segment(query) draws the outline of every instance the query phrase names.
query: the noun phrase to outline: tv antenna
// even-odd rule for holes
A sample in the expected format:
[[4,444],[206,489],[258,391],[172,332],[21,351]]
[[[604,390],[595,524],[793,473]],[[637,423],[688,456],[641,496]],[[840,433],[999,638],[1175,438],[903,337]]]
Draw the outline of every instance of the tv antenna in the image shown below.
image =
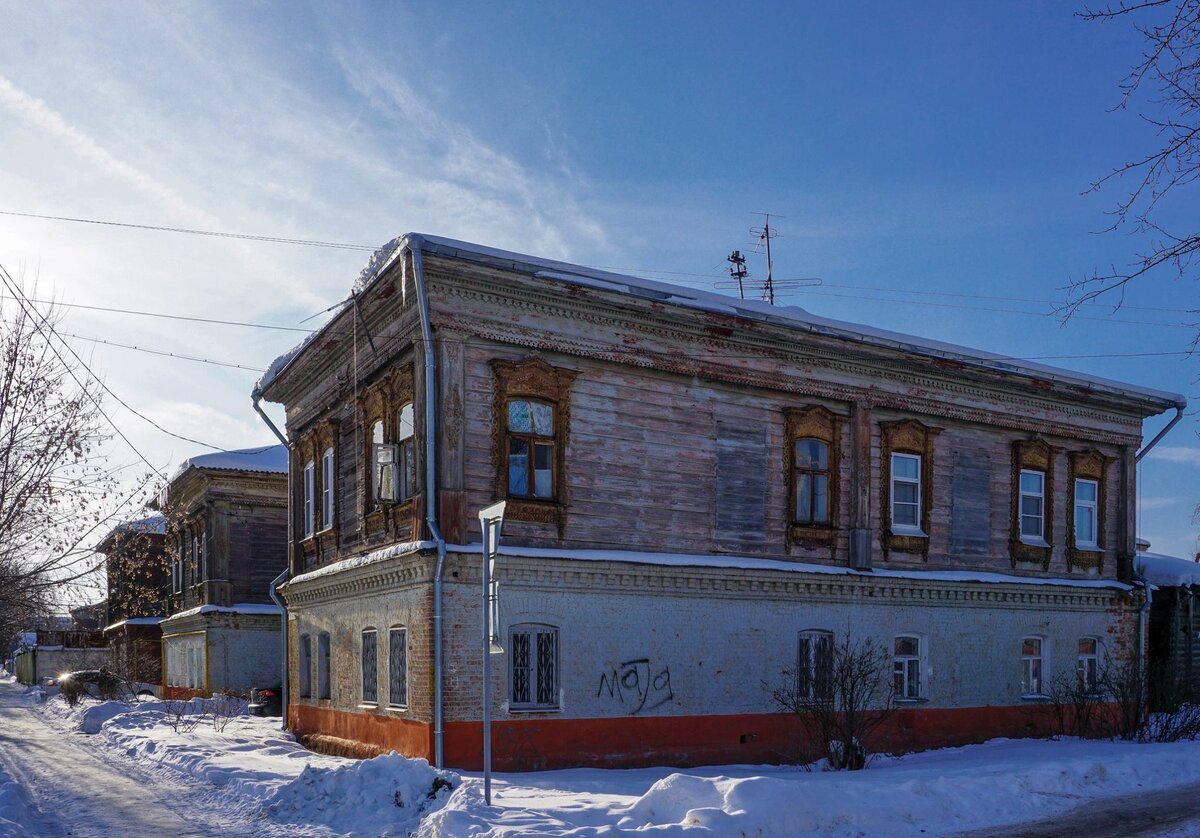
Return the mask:
[[[822,284],[822,279],[815,277],[775,279],[773,275],[773,259],[770,241],[780,235],[770,224],[772,213],[753,213],[764,216],[763,226],[749,230],[765,248],[767,264],[766,279],[760,283],[749,279],[750,273],[746,266],[746,258],[740,250],[734,250],[726,259],[730,264],[729,268],[730,280],[719,280],[713,285],[720,289],[729,289],[736,288],[741,299],[746,299],[747,290],[755,292],[767,303],[774,305],[776,294],[783,294],[800,288],[816,286]],[[784,217],[776,214],[776,218]]]

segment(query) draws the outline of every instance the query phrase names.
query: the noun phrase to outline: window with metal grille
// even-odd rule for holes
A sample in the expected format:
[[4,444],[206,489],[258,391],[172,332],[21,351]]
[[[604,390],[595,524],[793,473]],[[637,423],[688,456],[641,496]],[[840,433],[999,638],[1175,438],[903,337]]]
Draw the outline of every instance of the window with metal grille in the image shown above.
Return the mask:
[[808,630],[800,633],[797,670],[797,697],[802,701],[817,703],[828,701],[832,698],[833,636],[831,632],[820,630]]
[[362,668],[362,703],[378,703],[378,660],[377,633],[375,629],[369,628],[362,632],[361,664]]
[[555,497],[554,454],[555,446],[554,407],[549,404],[528,400],[510,400],[508,404],[507,418],[508,492],[510,496],[548,499]]
[[318,635],[318,698],[331,699],[330,656],[330,636],[328,632],[323,632]]
[[558,665],[558,629],[552,626],[532,624],[514,626],[510,635],[510,709],[558,709],[557,673]]
[[1043,640],[1039,637],[1027,637],[1022,639],[1021,651],[1022,663],[1022,675],[1021,690],[1023,696],[1040,696],[1044,694],[1044,687],[1043,674],[1044,670],[1043,649]]
[[913,635],[902,635],[894,637],[893,673],[893,693],[897,699],[910,700],[922,698],[921,658],[923,653],[920,637]]
[[310,697],[311,693],[311,636],[307,634],[301,634],[299,640],[299,652],[300,664],[298,676],[300,697],[305,698]]
[[829,446],[826,442],[811,438],[802,438],[795,442],[794,459],[795,489],[796,507],[794,511],[794,521],[803,524],[829,524],[829,483],[830,479]]
[[408,703],[407,698],[407,630],[403,627],[392,627],[389,632],[388,664],[389,670],[389,706],[396,707],[406,707]]

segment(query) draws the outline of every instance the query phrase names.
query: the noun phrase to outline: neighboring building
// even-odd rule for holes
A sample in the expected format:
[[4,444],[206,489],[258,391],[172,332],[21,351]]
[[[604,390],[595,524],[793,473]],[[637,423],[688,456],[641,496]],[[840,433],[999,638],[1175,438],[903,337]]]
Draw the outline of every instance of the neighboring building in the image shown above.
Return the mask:
[[62,673],[111,665],[111,655],[101,630],[86,627],[86,618],[91,616],[84,610],[85,624],[81,625],[75,616],[54,616],[38,620],[26,631],[21,633],[21,647],[14,653],[13,673],[22,684],[37,684],[56,677]]
[[1149,624],[1149,658],[1152,679],[1168,676],[1188,694],[1194,697],[1200,696],[1200,611],[1196,599],[1200,592],[1200,562],[1150,552],[1150,544],[1140,541],[1136,569],[1153,587]]
[[186,461],[174,475],[162,494],[161,505],[166,517],[166,545],[170,558],[169,616],[162,623],[164,694],[170,698],[221,692],[247,693],[252,687],[277,685],[280,677],[280,611],[271,601],[268,587],[287,565],[287,449],[278,446],[197,456]]
[[[793,755],[798,729],[768,693],[785,678],[813,685],[830,639],[847,633],[886,645],[902,710],[890,749],[956,743],[1034,732],[1050,679],[1073,676],[1088,654],[1124,659],[1135,654],[1141,593],[1133,588],[1135,461],[1145,418],[1185,405],[1182,397],[780,308],[449,240],[409,235],[376,254],[348,303],[321,330],[272,365],[254,395],[284,404],[292,450],[292,579],[282,588],[289,607],[290,723],[313,742],[351,740],[433,759],[477,769],[481,751],[481,612],[478,510],[500,499],[508,500],[497,577],[499,652],[493,654],[493,762],[501,769],[778,761]],[[438,545],[427,511],[446,542],[441,603],[443,666],[435,668]],[[435,418],[436,499],[426,484],[426,408]]]
[[166,615],[171,586],[166,547],[166,518],[158,514],[142,519],[125,522],[113,528],[95,549],[104,556],[108,591],[107,618],[103,631],[112,652],[112,667],[115,672],[135,682],[162,685],[162,649],[160,624]]

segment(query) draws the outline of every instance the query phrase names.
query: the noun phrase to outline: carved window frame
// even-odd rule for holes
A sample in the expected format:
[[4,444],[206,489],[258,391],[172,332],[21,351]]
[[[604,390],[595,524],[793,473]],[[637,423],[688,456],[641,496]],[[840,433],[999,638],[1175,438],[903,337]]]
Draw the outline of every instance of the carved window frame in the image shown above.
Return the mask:
[[[1040,564],[1043,571],[1048,570],[1053,552],[1056,500],[1054,472],[1056,449],[1043,439],[1013,441],[1012,448],[1010,503],[1010,555],[1013,568],[1017,568],[1019,564]],[[1021,471],[1041,471],[1044,475],[1043,490],[1043,544],[1022,538],[1020,507],[1021,492],[1020,483]]]
[[[1106,527],[1107,483],[1106,476],[1111,459],[1092,447],[1081,451],[1073,451],[1068,454],[1068,506],[1066,554],[1069,570],[1095,571],[1102,574],[1106,547],[1105,531]],[[1077,546],[1075,526],[1076,490],[1079,479],[1092,480],[1098,485],[1095,511],[1096,549],[1082,549]]]
[[[565,526],[568,501],[565,458],[570,432],[571,387],[578,371],[553,366],[540,357],[533,357],[520,361],[493,359],[489,364],[494,374],[494,396],[492,434],[492,458],[496,477],[495,498],[507,500],[506,517],[515,520],[555,524],[561,539]],[[509,497],[508,480],[508,463],[509,437],[507,416],[509,400],[531,400],[550,404],[554,409],[554,494],[549,498]]]
[[[792,544],[834,546],[840,522],[840,486],[842,418],[822,405],[784,408],[785,427],[784,470],[787,504],[786,517],[787,525],[787,545],[790,549]],[[797,487],[797,471],[795,463],[795,445],[801,439],[813,439],[826,443],[828,450],[827,523],[808,523],[796,521]]]
[[[934,492],[935,439],[942,429],[928,426],[915,418],[880,423],[880,462],[881,490],[879,494],[880,526],[880,540],[885,560],[889,558],[892,551],[919,554],[924,560],[928,560]],[[895,452],[921,457],[920,476],[920,534],[893,532],[891,495],[892,489],[892,456]]]
[[360,515],[367,535],[394,530],[398,527],[408,523],[416,533],[423,495],[416,490],[411,497],[393,503],[375,502],[372,429],[376,422],[382,422],[384,444],[399,444],[399,420],[401,407],[412,403],[414,414],[413,452],[414,458],[414,474],[420,474],[418,438],[423,429],[419,426],[414,393],[414,377],[411,363],[405,363],[393,367],[381,378],[363,390],[359,398],[359,406],[362,447],[360,454],[362,466],[359,473],[365,476],[359,488]]
[[[337,474],[339,423],[336,419],[327,419],[316,424],[295,443],[293,453],[295,467],[292,473],[300,475],[298,485],[294,488],[299,514],[298,528],[300,549],[306,560],[319,556],[322,552],[335,548],[338,542],[338,518],[340,506]],[[333,449],[333,512],[331,521],[325,521],[324,506],[322,496],[325,466],[324,454],[329,449]],[[313,468],[312,485],[313,492],[312,501],[313,532],[305,535],[305,468],[311,463]]]

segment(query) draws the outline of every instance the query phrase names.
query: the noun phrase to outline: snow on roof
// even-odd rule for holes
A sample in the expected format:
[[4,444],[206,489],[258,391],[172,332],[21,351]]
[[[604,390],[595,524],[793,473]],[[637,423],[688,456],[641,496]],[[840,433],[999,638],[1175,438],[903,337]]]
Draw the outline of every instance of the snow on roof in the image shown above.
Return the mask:
[[124,626],[141,626],[156,625],[167,618],[160,616],[152,617],[140,617],[123,619],[107,626],[102,630],[106,633],[115,630]]
[[[1066,586],[1070,587],[1130,590],[1130,586],[1113,580],[1025,577],[998,573],[970,571],[923,571],[885,570],[861,571],[843,566],[820,565],[773,559],[727,555],[681,554],[616,550],[570,549],[524,547],[501,544],[498,551],[500,555],[539,558],[554,558],[570,560],[620,562],[664,566],[762,570],[845,576],[912,579],[927,581],[995,583]],[[434,547],[437,542],[420,541],[397,544],[372,553],[346,560],[294,577],[288,584],[299,583]],[[481,554],[482,544],[446,545],[447,552]]]
[[1136,570],[1153,585],[1161,587],[1179,587],[1193,585],[1200,585],[1200,562],[1144,551],[1138,551],[1136,562]]
[[[356,293],[364,289],[385,272],[399,250],[408,245],[420,247],[422,251],[524,272],[539,277],[607,290],[673,305],[726,314],[860,343],[880,346],[913,354],[955,361],[961,364],[1033,378],[1053,380],[1094,391],[1147,400],[1163,409],[1187,405],[1183,395],[1134,385],[961,346],[814,315],[798,306],[777,306],[641,278],[430,235],[407,233],[390,241],[373,254],[354,285]],[[255,386],[256,394],[269,387],[313,339],[332,324],[333,318],[292,350],[276,359]]]
[[165,620],[172,621],[199,614],[220,613],[230,613],[248,615],[281,615],[281,609],[276,604],[250,603],[240,603],[229,606],[204,605],[171,615]]
[[283,443],[270,446],[239,450],[223,451],[194,456],[184,461],[170,478],[172,483],[189,468],[270,473],[288,473],[288,449]]

